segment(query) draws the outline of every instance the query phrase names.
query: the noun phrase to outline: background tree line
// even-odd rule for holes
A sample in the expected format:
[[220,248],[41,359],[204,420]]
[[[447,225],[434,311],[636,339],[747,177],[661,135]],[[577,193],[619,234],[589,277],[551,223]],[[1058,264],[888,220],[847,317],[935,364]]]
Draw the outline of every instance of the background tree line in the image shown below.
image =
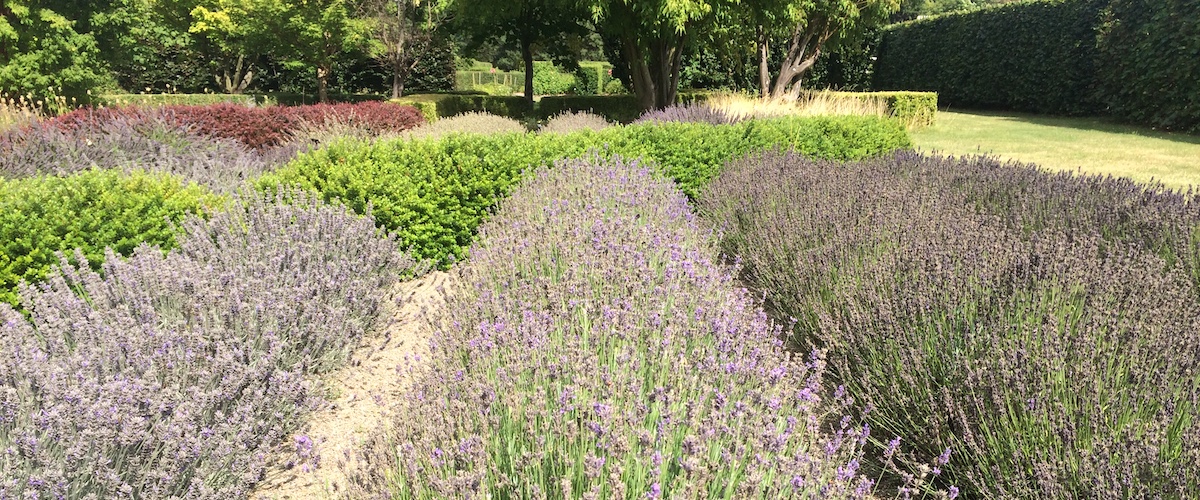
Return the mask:
[[[813,0],[80,0],[0,0],[0,89],[9,96],[30,95],[38,99],[60,94],[86,103],[89,92],[243,93],[249,91],[315,93],[324,101],[331,92],[367,91],[398,96],[410,92],[452,89],[456,57],[474,56],[514,68],[527,67],[535,60],[547,59],[570,71],[579,61],[603,56],[614,63],[614,71],[647,109],[672,103],[680,86],[745,90],[777,97],[795,95],[805,86],[864,89],[870,63],[865,48],[874,42],[874,29],[893,20],[981,6],[1008,0]],[[525,72],[526,94],[532,97],[532,71]]]

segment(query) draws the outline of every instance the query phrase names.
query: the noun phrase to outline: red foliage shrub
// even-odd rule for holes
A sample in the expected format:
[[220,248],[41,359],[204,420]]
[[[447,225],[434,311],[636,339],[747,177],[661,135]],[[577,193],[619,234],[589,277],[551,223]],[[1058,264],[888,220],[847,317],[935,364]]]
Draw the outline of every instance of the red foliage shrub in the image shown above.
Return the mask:
[[368,101],[357,103],[319,104],[292,107],[291,112],[297,119],[319,124],[328,119],[335,119],[375,133],[404,131],[425,123],[425,118],[416,108],[409,106],[401,106],[379,101]]
[[147,116],[151,109],[132,106],[97,108],[86,107],[77,109],[65,114],[47,120],[45,124],[66,132],[76,131],[81,128],[87,128],[100,126],[121,118],[127,118],[131,121],[139,121]]
[[330,118],[363,128],[372,133],[398,132],[412,128],[425,122],[423,115],[416,108],[375,101],[358,103],[324,104],[297,106],[250,107],[227,103],[201,106],[187,105],[176,105],[159,108],[120,107],[108,108],[82,108],[50,120],[51,125],[65,131],[74,131],[84,127],[103,126],[121,117],[136,122],[156,115],[174,124],[188,127],[197,133],[218,138],[234,139],[249,147],[260,150],[280,145],[288,140],[290,133],[304,122],[319,124]]

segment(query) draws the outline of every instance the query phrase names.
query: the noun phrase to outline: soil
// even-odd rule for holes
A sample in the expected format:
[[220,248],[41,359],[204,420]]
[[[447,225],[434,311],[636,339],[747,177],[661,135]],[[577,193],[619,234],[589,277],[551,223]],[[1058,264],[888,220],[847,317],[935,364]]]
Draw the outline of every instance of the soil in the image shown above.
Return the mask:
[[452,275],[445,272],[433,272],[418,279],[400,283],[391,290],[381,317],[386,318],[374,334],[365,339],[346,365],[323,379],[331,397],[330,404],[312,415],[307,425],[293,435],[293,439],[304,436],[312,440],[314,453],[320,460],[305,460],[299,456],[294,441],[281,445],[282,451],[272,458],[265,477],[250,495],[251,499],[314,499],[335,497],[346,490],[347,469],[354,466],[353,460],[347,461],[368,436],[391,421],[391,409],[411,382],[412,375],[400,368],[409,366],[407,359],[426,355],[429,337],[444,319],[446,298],[452,288]]

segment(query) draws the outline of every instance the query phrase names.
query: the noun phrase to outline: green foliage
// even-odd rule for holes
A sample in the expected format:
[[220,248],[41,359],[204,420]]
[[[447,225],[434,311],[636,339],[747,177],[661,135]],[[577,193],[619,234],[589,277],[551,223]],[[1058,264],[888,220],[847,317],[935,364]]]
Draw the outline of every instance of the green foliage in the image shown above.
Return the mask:
[[903,127],[895,121],[856,117],[831,118],[785,118],[722,126],[702,124],[648,124],[566,134],[451,135],[440,140],[401,140],[370,143],[347,141],[304,155],[282,169],[259,179],[258,187],[268,190],[290,183],[320,192],[327,201],[338,200],[362,214],[370,205],[378,223],[397,234],[419,259],[435,259],[445,264],[464,256],[478,225],[527,168],[565,158],[576,157],[592,149],[628,158],[639,157],[658,165],[659,169],[676,180],[686,194],[693,196],[712,178],[727,160],[758,150],[778,147],[791,148],[815,157],[847,159],[876,155],[911,145]]
[[166,249],[175,246],[175,226],[188,213],[207,213],[224,201],[196,184],[184,185],[180,179],[167,174],[131,173],[95,169],[65,177],[46,176],[13,180],[0,180],[0,302],[17,305],[17,285],[22,280],[36,282],[44,278],[51,267],[60,261],[54,252],[70,253],[80,248],[93,268],[98,269],[107,246],[122,255],[129,255],[139,244],[148,243]]
[[624,83],[620,79],[614,78],[606,83],[603,88],[604,94],[611,95],[619,95],[626,94],[629,92]]
[[533,80],[535,95],[559,95],[568,93],[575,86],[575,78],[572,74],[563,72],[551,63],[535,62]]
[[[1089,114],[1101,109],[1093,97],[1095,84],[1096,28],[1105,0],[1041,0],[936,17],[892,26],[884,31],[875,70],[875,88],[881,90],[920,90],[938,92],[943,106],[995,108],[1059,114]],[[1139,57],[1153,58],[1153,53],[1139,53]]]
[[505,84],[488,82],[479,84],[473,86],[472,90],[484,93],[488,95],[501,96],[509,96],[516,93],[516,89]]
[[1113,116],[1154,127],[1200,133],[1200,23],[1200,2],[1179,0],[1112,0],[1105,13],[1099,41],[1099,76],[1100,98]]
[[411,93],[422,93],[451,91],[455,89],[455,47],[450,39],[438,36],[433,39],[430,46],[413,69],[407,76],[405,82],[405,91]]
[[581,67],[574,72],[574,79],[573,84],[569,92],[576,95],[589,96],[599,94],[601,77],[596,68],[592,67]]
[[63,105],[61,97],[81,103],[88,103],[90,91],[97,88],[105,78],[99,70],[98,50],[94,38],[76,31],[74,22],[45,6],[45,2],[34,0],[30,1],[9,1],[0,6],[0,93],[10,96],[28,96],[35,102],[40,101],[49,112],[61,112],[63,109],[49,109],[56,104]]
[[[566,112],[586,111],[600,115],[609,120],[622,123],[630,123],[639,117],[641,113],[641,108],[636,97],[628,94],[620,95],[594,96],[545,96],[538,102],[537,111],[540,118],[545,119]],[[620,83],[618,79],[610,82]]]

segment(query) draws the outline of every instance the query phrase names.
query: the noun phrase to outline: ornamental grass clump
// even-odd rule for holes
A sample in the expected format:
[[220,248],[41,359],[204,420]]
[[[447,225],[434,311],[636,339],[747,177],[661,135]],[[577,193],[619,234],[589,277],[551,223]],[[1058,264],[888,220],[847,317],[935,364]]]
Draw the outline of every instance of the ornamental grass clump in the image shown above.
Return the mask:
[[452,134],[475,134],[484,135],[528,132],[526,127],[518,121],[508,118],[483,112],[470,112],[450,117],[440,119],[434,122],[417,127],[402,134],[403,137],[411,139],[436,139]]
[[779,331],[734,280],[732,270],[717,261],[714,235],[692,214],[687,198],[672,183],[634,160],[569,160],[534,172],[502,204],[497,214],[483,225],[460,275],[462,286],[448,304],[452,325],[431,341],[432,358],[415,372],[421,375],[397,409],[389,431],[377,435],[366,447],[350,496],[384,495],[393,498],[768,498],[798,497],[865,498],[875,482],[860,466],[868,429],[845,417],[852,402],[823,383],[824,363],[819,354],[797,355],[784,350]]
[[209,219],[189,218],[177,252],[144,245],[126,260],[109,253],[101,273],[63,261],[46,283],[22,287],[22,303],[31,319],[0,303],[0,440],[0,498],[242,498],[263,473],[266,454],[285,440],[309,411],[321,403],[320,388],[306,376],[336,366],[373,322],[383,290],[414,262],[398,251],[395,241],[378,233],[372,220],[293,192],[279,198],[240,197],[229,211]]
[[793,340],[828,348],[830,373],[862,404],[874,409],[865,417],[874,432],[908,437],[908,459],[920,461],[952,449],[944,477],[976,498],[1189,498],[1200,486],[1200,308],[1189,268],[1166,260],[1152,243],[1185,218],[1167,219],[1172,194],[1144,192],[1140,197],[1119,181],[1058,175],[987,159],[953,160],[904,152],[855,164],[813,161],[794,154],[767,153],[731,163],[700,199],[701,212],[725,229],[724,250],[742,259],[746,283],[764,293],[767,306],[777,317],[794,319]]
[[567,112],[561,113],[550,118],[545,125],[538,129],[539,133],[569,133],[584,130],[600,130],[614,125],[602,116],[588,112],[581,111],[579,112]]

